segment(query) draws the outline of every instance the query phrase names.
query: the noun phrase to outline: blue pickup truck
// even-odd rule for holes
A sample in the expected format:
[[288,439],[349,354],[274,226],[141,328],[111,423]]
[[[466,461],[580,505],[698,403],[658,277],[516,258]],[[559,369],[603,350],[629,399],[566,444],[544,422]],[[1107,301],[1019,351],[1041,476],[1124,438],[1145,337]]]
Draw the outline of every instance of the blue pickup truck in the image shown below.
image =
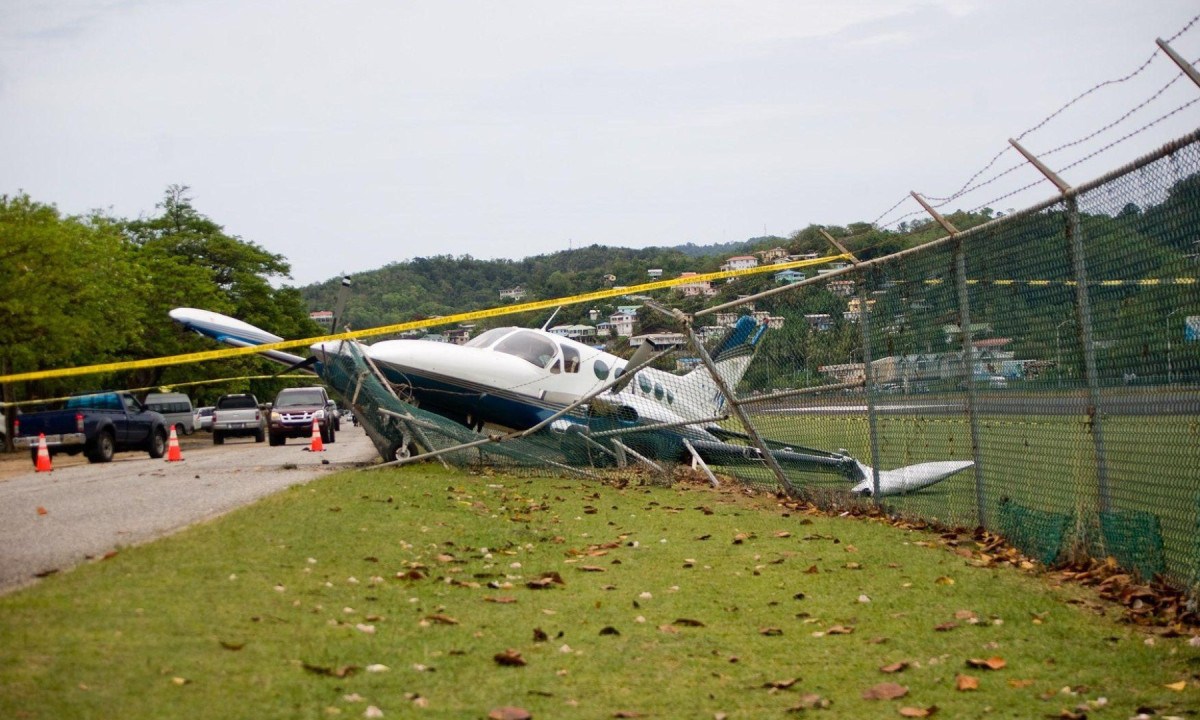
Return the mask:
[[116,451],[146,451],[152,459],[165,456],[169,425],[160,413],[148,410],[132,394],[125,392],[105,392],[73,396],[67,399],[62,409],[20,414],[14,420],[14,445],[18,448],[29,448],[36,466],[39,435],[44,435],[50,452],[74,455],[83,452],[91,463],[111,462]]

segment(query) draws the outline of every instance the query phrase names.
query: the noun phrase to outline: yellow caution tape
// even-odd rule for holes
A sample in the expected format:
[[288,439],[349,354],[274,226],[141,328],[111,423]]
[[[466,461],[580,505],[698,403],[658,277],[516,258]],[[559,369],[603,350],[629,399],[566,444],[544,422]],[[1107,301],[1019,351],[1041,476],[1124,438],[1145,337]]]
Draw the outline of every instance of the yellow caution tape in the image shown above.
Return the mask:
[[546,309],[674,287],[680,285],[719,280],[818,265],[850,258],[849,254],[843,254],[744,269],[701,274],[623,287],[618,287],[567,297],[499,307],[324,336],[265,344],[249,347],[213,350],[140,360],[117,362],[70,368],[37,371],[0,376],[0,384],[45,379],[177,365],[258,354],[265,351],[304,347],[323,342],[363,338],[437,326],[478,320]]

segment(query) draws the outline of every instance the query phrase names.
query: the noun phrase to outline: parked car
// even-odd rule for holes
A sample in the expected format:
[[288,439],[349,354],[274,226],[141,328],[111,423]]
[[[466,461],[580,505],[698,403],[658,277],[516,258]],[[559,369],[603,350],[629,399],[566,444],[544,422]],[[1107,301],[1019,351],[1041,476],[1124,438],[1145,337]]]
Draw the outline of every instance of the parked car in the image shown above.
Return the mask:
[[264,442],[266,435],[266,419],[255,396],[248,393],[222,395],[218,400],[213,413],[212,426],[213,442],[218,445],[223,444],[226,437],[239,436],[253,436],[256,442]]
[[151,458],[162,458],[166,453],[168,423],[161,414],[147,409],[129,392],[105,392],[72,396],[67,399],[63,408],[19,414],[14,419],[14,442],[17,448],[30,449],[31,457],[36,467],[40,436],[44,436],[50,454],[63,453],[72,455],[84,452],[91,463],[108,463],[116,451],[147,451]]
[[148,393],[142,403],[149,409],[161,413],[166,419],[169,427],[174,427],[178,435],[189,435],[194,432],[195,426],[194,409],[189,396],[184,393]]
[[198,431],[212,431],[212,422],[214,407],[210,406],[196,408],[194,422],[194,428]]
[[308,386],[284,389],[280,391],[273,402],[269,422],[270,445],[282,445],[286,443],[287,438],[311,438],[314,419],[318,426],[321,439],[326,443],[335,443],[336,431],[339,425],[338,415],[336,406],[322,386]]

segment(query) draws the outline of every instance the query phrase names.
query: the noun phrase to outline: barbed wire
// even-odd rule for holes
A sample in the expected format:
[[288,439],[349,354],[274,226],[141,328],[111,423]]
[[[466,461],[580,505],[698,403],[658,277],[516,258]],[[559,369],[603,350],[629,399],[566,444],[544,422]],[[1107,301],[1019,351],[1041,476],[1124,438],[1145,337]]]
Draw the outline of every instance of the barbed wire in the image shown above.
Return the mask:
[[[934,208],[942,208],[961,197],[994,183],[1026,165],[1024,161],[1012,166],[981,182],[975,182],[993,167],[1008,152],[1014,149],[1008,145],[971,176],[956,190],[948,196],[943,197],[922,195]],[[1104,88],[1128,82],[1142,73],[1153,63],[1160,53],[1156,49],[1141,65],[1123,77],[1100,82],[1072,99],[1031,127],[1019,134],[1016,139],[1021,140],[1038,131],[1071,107]],[[1121,124],[1159,98],[1181,77],[1181,72],[1158,90],[1115,120],[1086,135],[1063,144],[1040,155],[1050,155],[1087,142]],[[1194,100],[1181,106],[1073,163],[1069,167],[1073,167],[1106,151],[1145,131],[1195,103]],[[906,196],[879,215],[871,224],[881,229],[886,229],[922,212],[914,211],[880,224],[884,218],[904,203]],[[992,199],[979,206],[975,210],[991,206],[1000,201],[1014,196],[1039,184],[1041,180]],[[1200,15],[1196,15],[1168,39],[1168,44],[1188,32],[1200,19]]]
[[1061,168],[1060,172],[1068,170],[1077,166],[1097,156],[1123,142],[1141,133],[1175,115],[1200,101],[1200,98],[1195,98],[1139,128],[1083,157]]

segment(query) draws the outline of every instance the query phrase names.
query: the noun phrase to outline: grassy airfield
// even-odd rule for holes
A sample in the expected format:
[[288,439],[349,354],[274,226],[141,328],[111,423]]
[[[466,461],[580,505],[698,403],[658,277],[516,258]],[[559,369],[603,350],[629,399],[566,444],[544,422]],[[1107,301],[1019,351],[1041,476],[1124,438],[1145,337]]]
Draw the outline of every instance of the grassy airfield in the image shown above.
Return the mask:
[[1032,571],[980,566],[938,544],[936,536],[868,521],[817,516],[735,488],[610,486],[564,479],[469,475],[423,466],[391,471],[343,473],[289,491],[154,544],[132,548],[0,599],[0,716],[15,718],[114,717],[377,717],[484,718],[522,709],[536,717],[773,717],[795,712],[825,717],[1130,717],[1146,707],[1167,716],[1200,706],[1200,650],[1185,639],[1158,636],[1120,622],[1120,608],[1106,608],[1084,588],[1054,585]]

